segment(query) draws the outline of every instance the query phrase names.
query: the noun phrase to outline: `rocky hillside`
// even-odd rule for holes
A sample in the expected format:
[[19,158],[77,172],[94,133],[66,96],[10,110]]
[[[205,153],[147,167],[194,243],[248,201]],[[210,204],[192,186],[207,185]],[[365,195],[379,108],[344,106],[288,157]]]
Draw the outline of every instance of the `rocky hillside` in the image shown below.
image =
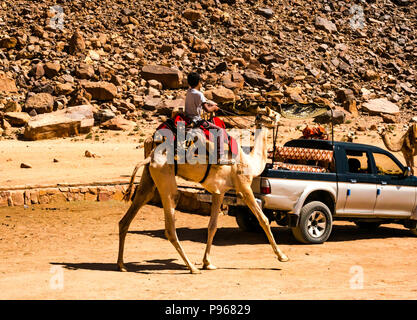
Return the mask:
[[[58,123],[77,118],[78,124],[56,128],[60,132],[70,128],[74,134],[80,130],[79,118],[90,120],[82,126],[83,130],[91,125],[100,125],[104,128],[125,130],[157,121],[158,115],[168,115],[172,109],[182,106],[186,86],[185,75],[193,69],[202,73],[207,96],[217,102],[243,98],[306,102],[314,101],[334,106],[353,118],[376,114],[381,116],[381,122],[406,122],[417,115],[416,89],[417,61],[417,2],[409,0],[340,1],[278,0],[274,1],[212,0],[193,1],[127,0],[110,1],[104,0],[12,1],[0,1],[0,137],[37,139],[33,132],[43,131],[37,122]],[[80,113],[71,107],[89,104],[91,109]]]

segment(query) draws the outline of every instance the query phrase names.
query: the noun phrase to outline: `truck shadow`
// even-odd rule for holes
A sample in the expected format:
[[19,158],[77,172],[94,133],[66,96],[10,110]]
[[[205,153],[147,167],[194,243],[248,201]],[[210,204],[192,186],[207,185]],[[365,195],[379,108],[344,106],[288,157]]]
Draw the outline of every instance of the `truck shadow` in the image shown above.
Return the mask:
[[[398,238],[413,237],[407,229],[403,229],[385,226],[380,227],[374,231],[359,230],[355,225],[335,225],[327,242],[331,242],[350,241],[368,239],[375,239]],[[221,246],[252,244],[264,244],[268,242],[266,235],[262,232],[248,232],[242,231],[237,228],[226,227],[217,229],[213,244]],[[207,228],[189,229],[191,228],[177,228],[177,234],[180,241],[191,241],[195,242],[206,243],[207,239]],[[273,226],[271,229],[277,244],[300,244],[293,236],[290,228],[286,227],[277,227]],[[158,229],[156,230],[135,230],[128,233],[166,239],[164,229]]]

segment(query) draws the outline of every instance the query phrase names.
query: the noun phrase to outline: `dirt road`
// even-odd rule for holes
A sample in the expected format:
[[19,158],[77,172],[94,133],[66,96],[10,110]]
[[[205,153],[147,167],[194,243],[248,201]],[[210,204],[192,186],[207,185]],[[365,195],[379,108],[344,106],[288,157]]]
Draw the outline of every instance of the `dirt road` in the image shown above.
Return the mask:
[[[359,232],[353,224],[337,222],[330,240],[322,245],[299,245],[293,239],[290,230],[273,224],[273,232],[278,243],[291,260],[286,263],[279,263],[275,258],[265,236],[239,231],[233,217],[221,216],[212,251],[212,259],[219,269],[212,271],[204,271],[199,275],[190,275],[172,245],[165,239],[162,208],[146,205],[132,223],[126,242],[125,263],[130,272],[124,273],[115,271],[118,241],[118,222],[127,208],[126,203],[112,202],[75,202],[56,207],[42,205],[26,208],[0,208],[0,299],[415,299],[417,295],[416,269],[417,239],[401,226],[385,225],[373,233]],[[178,212],[176,216],[178,235],[188,257],[200,267],[206,241],[208,216]]]

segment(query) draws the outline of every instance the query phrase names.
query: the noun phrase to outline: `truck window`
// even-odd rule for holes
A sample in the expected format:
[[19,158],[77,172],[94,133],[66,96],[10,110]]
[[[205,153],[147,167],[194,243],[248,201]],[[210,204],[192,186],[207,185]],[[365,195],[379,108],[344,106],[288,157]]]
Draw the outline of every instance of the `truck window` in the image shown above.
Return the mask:
[[381,153],[373,153],[378,175],[386,175],[395,176],[402,175],[402,169],[395,163],[393,159],[385,154]]
[[370,160],[367,152],[365,151],[351,150],[346,150],[346,152],[348,163],[348,172],[350,173],[359,174],[361,173],[370,174],[371,172]]

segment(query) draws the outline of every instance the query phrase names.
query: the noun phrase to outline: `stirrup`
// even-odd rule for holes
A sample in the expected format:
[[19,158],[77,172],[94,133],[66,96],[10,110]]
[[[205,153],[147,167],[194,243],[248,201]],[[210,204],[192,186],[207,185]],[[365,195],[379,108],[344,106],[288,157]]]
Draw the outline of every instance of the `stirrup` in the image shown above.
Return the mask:
[[219,165],[234,165],[236,163],[235,159],[219,159],[217,163]]

